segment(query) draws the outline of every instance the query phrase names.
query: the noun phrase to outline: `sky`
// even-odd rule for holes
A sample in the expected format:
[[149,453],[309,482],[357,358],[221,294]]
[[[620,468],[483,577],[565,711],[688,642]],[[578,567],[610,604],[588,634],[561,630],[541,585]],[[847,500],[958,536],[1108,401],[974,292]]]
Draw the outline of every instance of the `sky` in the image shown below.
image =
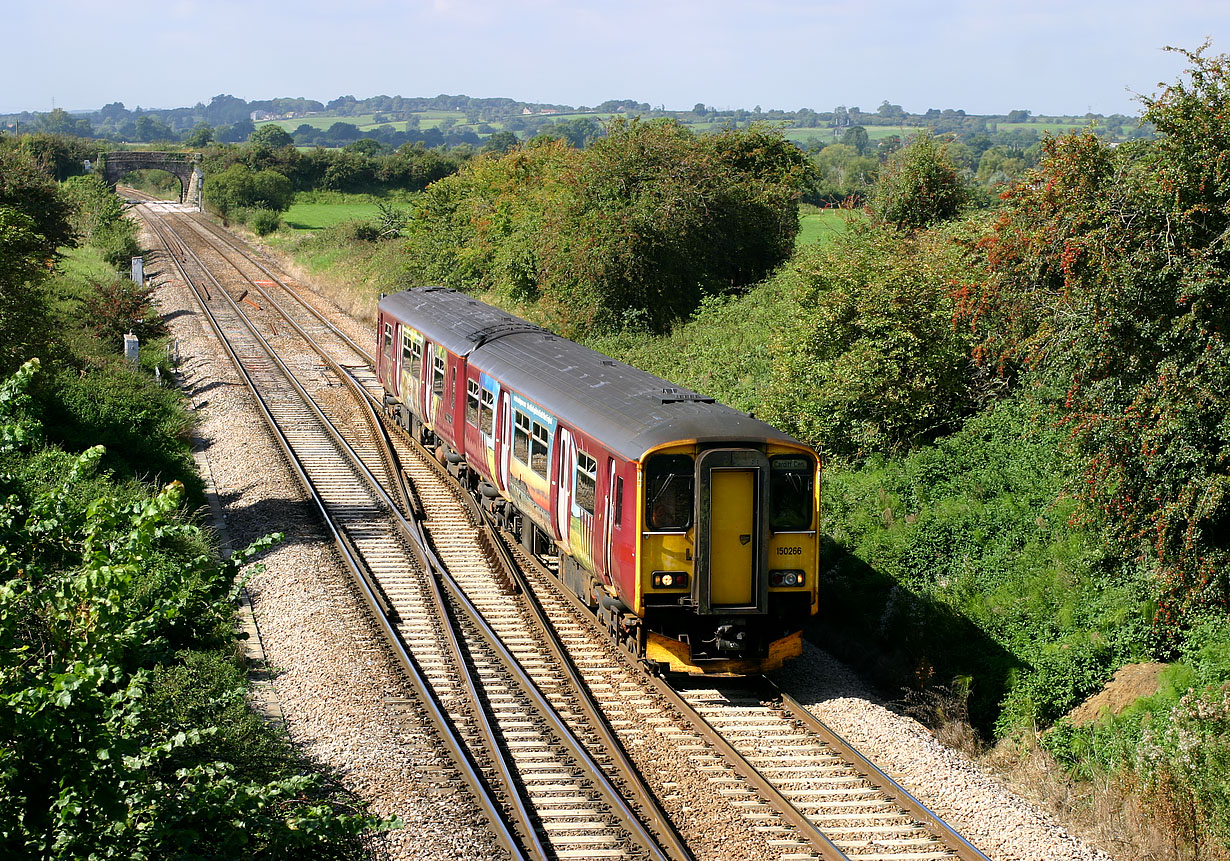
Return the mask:
[[812,0],[295,0],[111,0],[107,2],[0,0],[0,31],[8,73],[0,77],[0,112],[98,109],[111,101],[154,109],[189,106],[223,93],[251,101],[280,97],[303,97],[326,102],[336,97],[465,95],[578,106],[622,98],[685,111],[699,102],[719,108],[832,110],[838,104],[873,112],[885,100],[913,113],[949,108],[994,115],[1021,108],[1037,115],[1140,114],[1138,95],[1152,95],[1181,76],[1187,62],[1165,46],[1195,49],[1211,37],[1213,53],[1230,52],[1230,2],[1221,0],[1029,0],[1004,4],[995,0]]

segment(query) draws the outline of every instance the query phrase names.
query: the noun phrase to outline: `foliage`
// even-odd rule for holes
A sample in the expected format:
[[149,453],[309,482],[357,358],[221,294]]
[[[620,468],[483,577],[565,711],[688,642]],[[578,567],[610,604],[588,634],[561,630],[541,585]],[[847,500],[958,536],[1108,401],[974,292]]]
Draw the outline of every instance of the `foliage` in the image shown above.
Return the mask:
[[205,200],[226,220],[232,213],[244,208],[257,208],[281,212],[288,208],[293,200],[293,189],[288,178],[274,170],[259,170],[254,172],[244,164],[233,164],[220,174],[207,176],[204,183],[203,192]]
[[928,133],[920,132],[913,136],[905,146],[890,155],[882,169],[871,204],[872,213],[880,220],[901,229],[918,229],[954,218],[967,202],[968,192],[956,169],[945,153],[945,148]]
[[849,202],[858,204],[873,190],[880,167],[877,159],[859,154],[855,148],[844,144],[835,144],[825,147],[812,158],[814,169],[804,196],[806,202],[818,205],[831,205]]
[[265,236],[277,230],[281,224],[281,215],[276,211],[265,208],[257,208],[245,212],[244,222],[259,236]]
[[261,126],[249,136],[248,141],[249,145],[262,146],[275,149],[294,145],[294,139],[287,131],[279,126],[270,124]]
[[910,236],[869,225],[855,225],[821,249],[803,248],[779,276],[789,282],[798,302],[798,312],[780,332],[775,347],[774,374],[766,405],[768,419],[833,455],[860,460],[874,452],[893,452],[930,441],[953,429],[979,404],[966,335],[953,331],[949,281],[966,271],[970,259],[952,232]]
[[94,285],[95,289],[88,294],[84,301],[85,325],[99,338],[114,345],[120,345],[125,334],[130,332],[136,335],[141,343],[166,334],[165,324],[152,303],[153,283],[137,284],[130,278],[113,272],[106,280]]
[[[27,452],[44,434],[30,412],[29,386],[38,362],[32,361],[0,389],[0,453],[8,496],[0,523],[0,647],[4,655],[0,684],[0,848],[7,857],[75,858],[86,857],[271,857],[306,851],[333,854],[372,822],[313,778],[288,769],[285,755],[270,774],[220,757],[209,741],[221,731],[208,721],[219,712],[211,706],[184,721],[155,694],[153,681],[173,671],[177,651],[191,644],[217,643],[231,631],[231,589],[240,567],[271,542],[258,542],[220,566],[203,552],[207,545],[198,529],[177,518],[184,489],[174,482],[155,495],[96,494],[101,446],[70,457]],[[218,692],[234,701],[240,693]]]
[[556,140],[542,138],[499,157],[492,153],[474,160],[464,171],[428,188],[408,236],[407,265],[411,279],[478,291],[492,291],[509,303],[537,302],[536,313],[566,335],[633,324],[660,330],[690,313],[704,296],[745,288],[768,273],[789,255],[797,228],[795,198],[806,165],[802,154],[773,131],[757,128],[699,136],[672,122],[640,123],[619,118],[611,122],[606,135],[580,153]]
[[1146,118],[1159,128],[1156,143],[1110,148],[1088,132],[1048,139],[1039,168],[1012,191],[994,231],[983,241],[990,273],[960,295],[963,318],[980,339],[980,359],[1010,379],[1026,371],[1034,391],[1069,429],[1086,457],[1084,487],[1122,551],[1158,573],[1159,627],[1177,643],[1186,613],[1212,607],[1224,612],[1230,601],[1230,484],[1225,456],[1230,444],[1230,354],[1225,335],[1230,321],[1230,282],[1224,236],[1230,225],[1230,125],[1224,107],[1230,95],[1226,57],[1207,58],[1198,52],[1183,52],[1192,64],[1190,82],[1181,81],[1147,102]]
[[1065,494],[1078,469],[1061,430],[1049,427],[1028,404],[1007,400],[969,420],[960,431],[898,459],[874,458],[857,468],[831,463],[825,472],[824,531],[833,539],[824,563],[825,590],[830,599],[815,630],[827,644],[896,685],[907,679],[918,689],[969,679],[972,720],[984,730],[1048,724],[1098,688],[1111,668],[1146,651],[1150,640],[1147,578],[1104,557],[1095,532],[1070,525],[1081,505]]
[[65,198],[72,204],[72,223],[75,235],[79,241],[101,250],[113,266],[126,266],[140,251],[135,224],[125,216],[125,204],[99,176],[80,176],[67,179],[62,186]]

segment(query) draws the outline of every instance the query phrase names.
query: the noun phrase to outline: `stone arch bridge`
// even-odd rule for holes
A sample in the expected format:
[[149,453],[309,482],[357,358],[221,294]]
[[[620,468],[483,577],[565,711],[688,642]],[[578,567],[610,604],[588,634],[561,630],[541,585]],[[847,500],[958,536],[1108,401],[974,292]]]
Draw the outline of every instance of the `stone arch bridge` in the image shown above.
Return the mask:
[[180,203],[200,200],[200,183],[203,176],[200,169],[202,155],[198,153],[152,152],[146,151],[117,151],[102,153],[97,157],[102,167],[101,171],[104,181],[113,188],[123,176],[133,170],[158,169],[166,171],[177,177],[181,184]]

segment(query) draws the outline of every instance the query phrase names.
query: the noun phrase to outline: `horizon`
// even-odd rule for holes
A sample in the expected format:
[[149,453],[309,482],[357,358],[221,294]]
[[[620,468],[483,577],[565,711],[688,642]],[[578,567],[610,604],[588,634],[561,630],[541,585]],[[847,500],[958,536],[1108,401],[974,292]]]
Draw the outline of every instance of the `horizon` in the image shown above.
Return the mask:
[[[7,45],[10,67],[38,72],[11,77],[0,96],[0,113],[93,112],[114,101],[153,111],[189,107],[223,93],[254,101],[310,92],[356,95],[443,93],[577,106],[628,98],[680,112],[699,102],[722,109],[831,111],[838,104],[873,112],[884,100],[914,114],[950,108],[985,117],[1022,109],[1044,116],[1140,115],[1139,95],[1148,96],[1180,77],[1187,60],[1163,49],[1167,44],[1193,50],[1230,25],[1230,4],[1174,0],[1160,21],[1155,5],[1136,0],[1037,0],[1027,7],[994,8],[992,4],[956,0],[936,10],[905,0],[871,0],[858,4],[828,0],[768,0],[752,9],[737,0],[624,0],[619,4],[557,0],[353,0],[342,9],[321,0],[261,3],[131,0],[119,12],[99,17],[93,4],[70,0],[60,4],[19,4],[5,13],[10,33],[28,36]],[[148,48],[114,48],[132,41],[135,33]],[[54,38],[57,59],[48,63],[46,43]]]

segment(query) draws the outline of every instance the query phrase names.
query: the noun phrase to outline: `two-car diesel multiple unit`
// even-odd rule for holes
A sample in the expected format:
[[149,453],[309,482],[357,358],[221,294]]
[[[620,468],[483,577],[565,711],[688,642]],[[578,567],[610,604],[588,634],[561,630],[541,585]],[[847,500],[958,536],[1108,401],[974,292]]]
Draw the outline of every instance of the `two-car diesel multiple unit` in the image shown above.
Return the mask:
[[813,450],[761,421],[604,356],[461,293],[440,287],[423,287],[385,297],[378,303],[377,364],[388,413],[430,448],[479,497],[500,526],[520,536],[523,545],[542,555],[558,554],[559,577],[632,652],[668,670],[695,673],[746,673],[771,669],[801,652],[801,628],[817,609],[819,465]]

